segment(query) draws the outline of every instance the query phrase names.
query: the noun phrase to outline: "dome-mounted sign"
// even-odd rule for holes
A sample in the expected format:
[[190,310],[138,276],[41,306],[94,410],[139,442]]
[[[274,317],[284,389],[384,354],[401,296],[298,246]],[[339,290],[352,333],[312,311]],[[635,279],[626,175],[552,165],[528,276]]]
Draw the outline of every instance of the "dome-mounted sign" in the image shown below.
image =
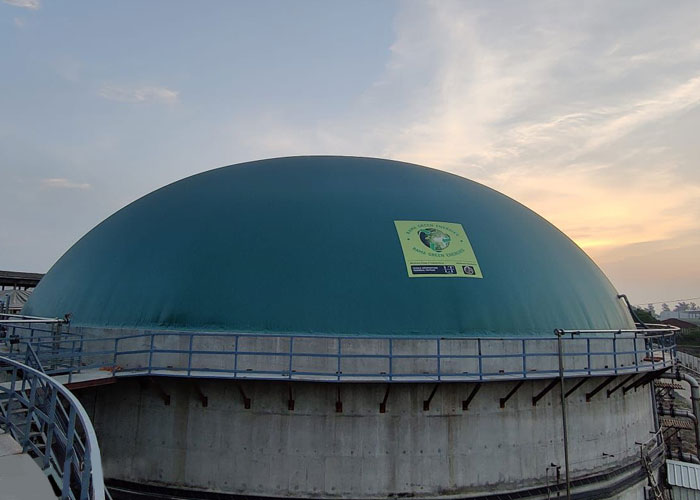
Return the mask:
[[461,224],[457,223],[426,221],[394,221],[401,244],[408,274],[409,277],[450,277],[479,278],[483,277],[475,255],[466,233]]

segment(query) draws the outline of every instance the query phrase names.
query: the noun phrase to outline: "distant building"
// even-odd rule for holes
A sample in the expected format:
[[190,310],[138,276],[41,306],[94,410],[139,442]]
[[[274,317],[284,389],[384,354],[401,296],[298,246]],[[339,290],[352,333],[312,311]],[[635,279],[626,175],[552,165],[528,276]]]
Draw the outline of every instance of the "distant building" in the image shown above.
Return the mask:
[[696,329],[700,326],[700,322],[696,321],[694,322],[691,320],[684,320],[676,318],[667,318],[669,319],[662,320],[661,323],[674,326],[680,328],[682,333],[687,333],[691,330]]
[[21,310],[36,286],[44,275],[39,273],[32,273],[0,270],[0,312],[8,312],[11,314],[18,314]]
[[672,318],[695,321],[693,322],[700,324],[700,309],[692,309],[694,310],[676,311],[661,311],[659,315],[660,320],[664,320]]

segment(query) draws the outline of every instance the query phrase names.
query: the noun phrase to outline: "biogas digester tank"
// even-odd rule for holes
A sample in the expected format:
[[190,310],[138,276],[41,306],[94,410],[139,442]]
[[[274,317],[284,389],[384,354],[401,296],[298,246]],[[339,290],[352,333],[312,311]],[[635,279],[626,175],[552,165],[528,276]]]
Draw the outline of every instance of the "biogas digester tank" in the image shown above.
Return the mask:
[[[126,206],[85,235],[53,266],[35,290],[23,312],[35,316],[72,316],[71,330],[89,339],[137,336],[117,342],[116,383],[77,391],[93,417],[101,444],[106,478],[137,499],[151,491],[196,497],[212,490],[223,495],[313,498],[385,498],[391,496],[490,498],[496,491],[536,497],[551,478],[551,463],[564,465],[558,388],[551,389],[558,374],[554,330],[632,330],[636,325],[604,274],[572,241],[541,217],[504,195],[467,179],[416,165],[371,158],[316,156],[271,159],[219,168],[170,184]],[[566,378],[580,387],[568,396],[570,438],[579,443],[569,451],[573,488],[636,498],[643,487],[636,441],[646,441],[655,424],[649,387],[590,398],[585,395],[607,377],[628,376],[626,370],[651,371],[632,352],[645,346],[622,335],[614,341],[620,355],[608,355],[612,345],[601,332],[601,340],[573,337],[566,342]]]

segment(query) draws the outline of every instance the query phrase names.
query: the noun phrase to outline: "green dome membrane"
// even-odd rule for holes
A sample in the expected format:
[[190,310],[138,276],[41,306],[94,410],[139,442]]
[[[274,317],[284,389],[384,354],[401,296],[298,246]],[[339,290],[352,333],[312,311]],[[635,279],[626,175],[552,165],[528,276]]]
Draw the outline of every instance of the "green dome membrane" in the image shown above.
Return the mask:
[[[210,170],[166,186],[126,206],[93,229],[64,254],[41,281],[22,312],[43,317],[72,314],[73,324],[99,327],[150,328],[288,334],[376,335],[419,336],[552,335],[553,329],[615,329],[635,326],[606,276],[571,240],[538,215],[502,194],[464,178],[420,166],[382,159],[316,156],[269,159]],[[462,227],[469,244],[458,259],[471,250],[478,262],[471,276],[460,264],[454,268],[459,275],[412,275],[407,252],[421,250],[440,256],[459,251],[463,242],[457,227]],[[400,240],[400,221],[431,222],[415,240]],[[437,272],[431,266],[414,268],[417,274]]]

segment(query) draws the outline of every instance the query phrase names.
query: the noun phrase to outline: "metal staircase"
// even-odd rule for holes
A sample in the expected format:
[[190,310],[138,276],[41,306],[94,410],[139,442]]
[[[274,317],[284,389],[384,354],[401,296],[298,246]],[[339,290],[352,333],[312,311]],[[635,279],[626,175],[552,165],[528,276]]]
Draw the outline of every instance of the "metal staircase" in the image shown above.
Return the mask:
[[647,478],[648,483],[647,498],[650,500],[669,500],[669,496],[665,489],[661,487],[658,483],[653,464],[655,458],[664,453],[664,447],[663,434],[660,429],[650,439],[643,443],[637,443],[640,447],[640,456],[643,468]]
[[28,345],[24,363],[0,356],[0,426],[11,435],[45,472],[62,500],[103,500],[110,497],[104,487],[99,449],[93,427],[84,409],[72,393],[45,373],[41,363],[31,347]]
[[659,485],[655,475],[648,455],[643,453],[642,458],[643,465],[647,476],[649,488],[651,495],[651,500],[668,500],[666,493]]

